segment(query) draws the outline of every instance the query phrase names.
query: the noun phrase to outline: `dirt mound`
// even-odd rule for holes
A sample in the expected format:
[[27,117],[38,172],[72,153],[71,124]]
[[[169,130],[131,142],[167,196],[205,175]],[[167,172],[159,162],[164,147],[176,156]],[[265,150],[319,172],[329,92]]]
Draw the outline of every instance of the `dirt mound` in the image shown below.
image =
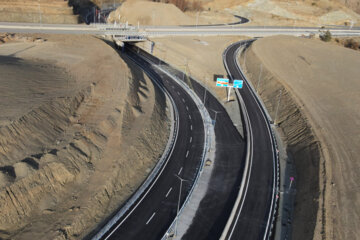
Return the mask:
[[3,44],[0,50],[0,69],[6,73],[0,76],[0,99],[6,114],[1,120],[0,131],[0,239],[71,239],[83,237],[117,208],[132,194],[145,178],[147,173],[155,164],[162,152],[168,137],[166,98],[137,67],[129,63],[125,63],[111,47],[103,41],[92,37],[60,36],[46,36],[47,42],[15,42]]
[[68,5],[67,1],[57,0],[16,0],[0,0],[0,22],[14,22],[51,23],[59,23],[74,24],[78,23],[78,17],[73,15],[73,10]]
[[126,22],[127,20],[130,24],[137,25],[139,21],[139,25],[187,25],[194,24],[194,20],[186,15],[182,12],[177,7],[172,4],[168,4],[155,2],[143,1],[125,1],[116,11],[111,13],[109,17],[109,22],[117,21]]
[[240,1],[226,0],[219,0],[207,1],[203,0],[204,9],[209,9],[219,11],[223,11],[249,18],[251,20],[250,25],[270,25],[303,26],[315,25],[316,26],[330,24],[342,25],[346,24],[350,26],[351,22],[360,24],[360,16],[350,9],[338,2],[325,0],[318,1],[306,0],[302,1],[266,0],[244,0]]
[[[292,224],[294,229],[293,239],[356,239],[359,234],[360,213],[359,212],[360,196],[358,192],[353,190],[359,188],[359,162],[356,157],[359,153],[360,129],[359,121],[360,113],[358,108],[360,101],[359,95],[360,85],[358,78],[360,71],[356,64],[360,61],[360,54],[356,51],[315,40],[310,40],[291,37],[278,36],[257,40],[246,54],[246,65],[248,74],[255,87],[261,77],[258,91],[273,117],[276,110],[280,88],[283,92],[277,121],[287,138],[289,152],[294,156],[297,174],[296,186],[297,190],[294,220]],[[262,65],[262,75],[259,77],[260,67]]]

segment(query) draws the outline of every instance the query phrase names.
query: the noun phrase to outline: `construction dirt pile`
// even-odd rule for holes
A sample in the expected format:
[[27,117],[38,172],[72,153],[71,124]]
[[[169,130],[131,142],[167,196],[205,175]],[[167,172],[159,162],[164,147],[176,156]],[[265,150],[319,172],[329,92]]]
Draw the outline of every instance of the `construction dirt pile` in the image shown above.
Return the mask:
[[0,22],[20,22],[43,23],[55,23],[74,24],[78,24],[78,16],[73,15],[73,9],[68,6],[68,1],[60,0],[0,0]]
[[[15,41],[0,45],[0,138],[0,239],[80,239],[96,228],[133,193],[147,176],[161,155],[167,142],[169,131],[169,122],[166,96],[134,65],[121,59],[116,51],[104,41],[93,37],[75,36],[39,36],[19,36],[27,41]],[[41,39],[44,41],[30,41],[29,39]]]
[[128,22],[129,24],[136,25],[138,24],[143,25],[185,25],[208,24],[229,23],[239,21],[232,14],[207,11],[193,12],[183,12],[173,4],[169,4],[149,1],[126,1],[115,11],[114,11],[109,15],[108,22],[112,23],[117,22]]
[[258,40],[240,57],[240,61],[244,66],[244,56],[247,74],[254,86],[258,86],[258,91],[273,119],[278,106],[278,114],[275,120],[285,137],[289,153],[293,156],[297,175],[295,179],[296,183],[296,198],[293,225],[293,239],[358,239],[360,232],[360,198],[359,187],[360,177],[359,173],[360,163],[357,157],[360,153],[359,145],[360,141],[360,113],[359,109],[360,97],[359,66],[360,52],[320,41],[284,36],[276,36]]

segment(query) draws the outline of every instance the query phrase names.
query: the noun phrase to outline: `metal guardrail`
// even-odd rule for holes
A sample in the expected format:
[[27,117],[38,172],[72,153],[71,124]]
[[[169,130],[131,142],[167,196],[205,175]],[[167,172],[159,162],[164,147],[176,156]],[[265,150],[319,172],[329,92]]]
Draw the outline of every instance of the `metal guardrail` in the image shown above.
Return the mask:
[[190,87],[178,78],[173,76],[168,72],[159,66],[155,66],[160,70],[166,74],[174,80],[187,91],[187,92],[193,99],[195,101],[204,121],[204,132],[205,140],[201,163],[196,177],[192,186],[181,208],[180,209],[178,214],[169,227],[167,231],[162,238],[162,240],[165,240],[172,237],[170,234],[176,223],[176,222],[182,213],[185,207],[189,201],[194,190],[201,175],[205,163],[206,155],[210,148],[211,142],[211,137],[208,133],[213,126],[211,124],[211,119],[209,114],[205,107],[199,98],[193,91]]
[[161,84],[157,82],[155,77],[150,77],[150,79],[164,92],[171,103],[170,107],[172,111],[171,112],[172,124],[169,139],[166,148],[158,162],[155,166],[150,174],[144,182],[138,189],[130,198],[114,217],[91,239],[96,240],[100,239],[129,211],[148,188],[160,171],[164,166],[169,155],[173,149],[178,135],[179,129],[179,114],[173,99],[169,93]]
[[[241,48],[238,48],[238,49],[235,54],[235,58],[237,67],[250,87],[250,90],[255,97],[256,100],[267,117],[267,122],[268,128],[271,134],[274,156],[275,163],[276,167],[273,168],[276,169],[276,174],[274,171],[275,176],[274,177],[276,184],[275,188],[273,190],[273,199],[271,200],[275,200],[272,205],[273,209],[272,210],[272,219],[268,221],[267,227],[269,231],[268,238],[266,239],[269,239],[272,235],[272,230],[274,226],[276,211],[276,210],[278,206],[278,198],[276,198],[277,193],[280,185],[280,170],[279,157],[278,146],[275,135],[271,126],[272,122],[273,123],[272,119],[265,106],[261,99],[257,94],[251,83],[247,80],[245,75],[241,69],[240,64],[237,57]],[[246,43],[250,42],[251,43],[256,40],[252,39],[251,40],[247,40]],[[271,224],[271,226],[268,225]],[[266,235],[264,238],[265,239]]]
[[[166,232],[162,238],[162,240],[168,239],[172,237],[171,232],[174,227],[176,222],[184,209],[186,205],[189,201],[197,183],[200,177],[205,163],[206,153],[209,151],[212,139],[208,133],[211,127],[212,129],[213,127],[211,124],[211,119],[209,114],[205,107],[199,98],[187,84],[180,79],[172,75],[167,71],[156,64],[153,65],[167,75],[177,82],[180,86],[184,88],[187,92],[193,99],[197,106],[202,117],[204,121],[204,132],[205,140],[204,147],[202,155],[202,160],[195,179],[193,184],[184,202],[179,210],[178,214],[171,224]],[[162,63],[162,61],[153,55],[150,56],[154,59],[150,59],[145,56],[143,56],[151,61],[155,59]],[[149,54],[144,50],[141,51],[144,53]],[[136,48],[140,49],[139,47]]]
[[[271,118],[259,97],[254,90],[251,84],[249,84],[250,90],[254,96],[265,116],[269,131],[271,135],[271,139],[273,148],[274,158],[274,165],[276,165],[274,173],[274,182],[276,182],[276,186],[273,190],[273,194],[271,207],[270,212],[272,212],[269,217],[265,232],[264,239],[269,239],[272,234],[273,224],[275,219],[275,215],[277,207],[277,200],[276,196],[279,185],[279,155],[277,151],[277,145],[273,130],[270,125],[271,125]],[[248,174],[245,172],[237,199],[230,216],[228,221],[221,236],[221,239],[225,239],[231,225],[234,219],[235,214],[243,195],[242,191],[244,182]],[[241,105],[244,116],[247,135],[248,146],[247,149],[251,148],[248,143],[252,143],[251,132],[251,128],[249,125],[249,119],[245,105],[243,100],[241,96],[237,90],[236,92],[238,97]],[[236,42],[229,46],[223,54],[223,61],[226,69],[229,74],[230,72],[225,59],[226,54],[229,48],[234,45],[240,42]],[[247,152],[246,157],[246,164],[245,171],[249,164],[251,164],[250,159],[250,154],[251,153]],[[235,56],[236,60],[236,64],[238,69],[243,76],[245,80],[249,83],[249,81],[247,81],[241,69],[237,58]],[[240,41],[241,45],[254,41],[253,39],[251,40]],[[235,54],[237,56],[241,48],[239,47]]]

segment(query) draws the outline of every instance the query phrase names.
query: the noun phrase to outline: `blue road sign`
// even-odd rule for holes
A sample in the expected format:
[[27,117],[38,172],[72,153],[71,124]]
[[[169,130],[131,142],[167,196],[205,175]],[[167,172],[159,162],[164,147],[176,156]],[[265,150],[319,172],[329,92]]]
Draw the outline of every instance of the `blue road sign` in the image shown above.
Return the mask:
[[234,80],[233,85],[234,88],[243,88],[243,80]]
[[217,78],[216,85],[216,86],[221,87],[228,87],[229,85],[229,79],[219,78]]

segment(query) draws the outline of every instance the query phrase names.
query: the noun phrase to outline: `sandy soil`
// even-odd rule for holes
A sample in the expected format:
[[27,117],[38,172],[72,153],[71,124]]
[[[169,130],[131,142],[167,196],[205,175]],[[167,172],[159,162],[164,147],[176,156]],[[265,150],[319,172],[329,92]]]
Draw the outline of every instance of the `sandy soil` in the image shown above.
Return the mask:
[[[155,45],[153,54],[178,69],[181,70],[195,79],[202,84],[222,103],[241,135],[243,136],[242,122],[240,116],[239,107],[237,101],[234,101],[235,97],[234,92],[230,96],[230,102],[227,102],[227,93],[226,88],[222,88],[216,87],[216,77],[227,77],[227,74],[223,64],[222,55],[226,48],[232,43],[245,39],[247,37],[238,37],[222,36],[220,37],[179,37],[167,39],[168,38],[154,38]],[[138,43],[139,46],[147,51],[150,51],[150,46],[149,42]]]
[[353,10],[347,8],[338,1],[330,1],[326,0],[314,1],[310,0],[298,1],[274,0],[241,0],[237,1],[231,0],[216,0],[208,1],[204,0],[203,3],[204,9],[210,9],[213,11],[223,11],[249,18],[252,21],[247,25],[284,26],[320,26],[330,24],[337,24],[342,25],[346,24],[350,25],[352,20],[356,25],[360,25],[360,16],[354,11],[358,8],[352,8]]
[[71,7],[68,6],[68,1],[46,0],[0,0],[0,22],[16,22],[53,23],[57,23],[74,24],[78,23],[78,16],[75,16]]
[[124,62],[113,48],[100,39],[84,36],[40,36],[44,41],[19,41],[0,45],[0,107],[5,112],[1,116],[0,131],[0,238],[9,239],[79,239],[92,230],[116,209],[136,190],[161,155],[167,141],[168,133],[166,98],[137,67],[128,62]]
[[[227,96],[224,88],[219,88],[215,86],[216,77],[217,75],[226,76],[227,74],[223,64],[222,55],[227,46],[234,42],[244,39],[244,37],[233,37],[224,36],[220,37],[178,37],[169,39],[163,38],[157,38],[151,39],[155,42],[154,55],[155,55],[169,63],[175,67],[182,70],[198,79],[202,83],[208,87],[221,101],[225,101]],[[147,49],[147,43],[141,43],[138,45],[146,49]]]
[[139,21],[139,25],[187,25],[206,24],[229,23],[238,21],[238,19],[226,12],[220,12],[202,11],[198,13],[194,12],[188,12],[184,13],[173,4],[169,4],[146,1],[127,1],[115,11],[110,14],[108,21],[112,23],[115,21],[127,22],[128,20],[129,24],[137,25]]
[[360,233],[357,227],[360,223],[360,194],[355,190],[359,188],[359,162],[356,157],[359,153],[360,136],[359,125],[360,82],[358,80],[360,70],[357,66],[360,60],[360,52],[316,40],[303,39],[283,36],[266,38],[256,41],[246,55],[246,65],[248,74],[255,86],[259,78],[260,66],[262,64],[261,82],[259,91],[268,108],[273,116],[277,105],[280,88],[283,92],[277,122],[286,135],[288,142],[288,149],[294,157],[297,173],[296,181],[297,191],[295,213],[293,224],[294,230],[293,239],[357,239]]

